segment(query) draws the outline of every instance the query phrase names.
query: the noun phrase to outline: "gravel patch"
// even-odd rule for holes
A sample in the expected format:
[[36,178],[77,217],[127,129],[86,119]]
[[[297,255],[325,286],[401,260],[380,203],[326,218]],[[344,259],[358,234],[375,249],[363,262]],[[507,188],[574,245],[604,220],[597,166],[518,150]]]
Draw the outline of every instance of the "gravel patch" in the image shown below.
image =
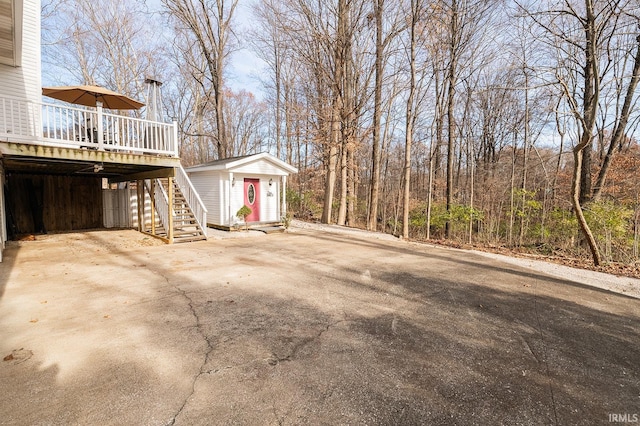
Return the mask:
[[341,234],[346,235],[351,235],[376,239],[390,241],[401,241],[400,239],[392,235],[378,232],[367,231],[365,230],[336,225],[315,223],[305,222],[297,220],[293,220],[289,229],[287,230],[290,232],[294,232],[298,229],[314,230],[324,232]]
[[[432,247],[444,250],[466,251],[513,265],[530,269],[552,276],[594,287],[635,298],[640,299],[640,280],[629,277],[621,277],[605,273],[575,268],[554,263],[531,259],[512,257],[500,254],[481,251],[451,248],[428,244]],[[306,222],[293,219],[289,232],[294,232],[298,230],[314,230],[324,232],[352,235],[360,237],[391,241],[403,241],[389,234],[369,231],[341,226]]]
[[595,271],[591,271],[539,260],[513,257],[500,254],[478,251],[473,251],[473,253],[514,265],[527,268],[553,276],[572,281],[579,282],[583,284],[640,299],[640,280],[629,277],[622,277]]

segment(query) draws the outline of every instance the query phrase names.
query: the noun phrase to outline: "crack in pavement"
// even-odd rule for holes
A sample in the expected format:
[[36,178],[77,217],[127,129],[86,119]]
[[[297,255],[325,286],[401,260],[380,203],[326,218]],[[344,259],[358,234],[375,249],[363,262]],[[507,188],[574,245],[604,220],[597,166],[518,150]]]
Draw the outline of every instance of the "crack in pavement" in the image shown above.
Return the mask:
[[537,323],[537,327],[542,345],[542,358],[545,368],[553,411],[555,423],[555,426],[559,424],[558,420],[557,405],[555,399],[554,387],[553,386],[549,364],[548,345],[545,340],[538,307],[538,296],[536,292],[536,288],[534,285],[533,290],[533,295],[535,318]]
[[173,426],[180,415],[186,406],[189,400],[195,394],[195,387],[198,380],[203,374],[211,374],[211,372],[204,370],[204,366],[208,363],[211,354],[214,349],[214,346],[210,339],[203,330],[200,318],[194,306],[193,300],[186,291],[182,289],[177,285],[172,285],[171,281],[167,275],[161,271],[153,268],[147,267],[148,270],[164,279],[168,286],[170,286],[178,292],[188,303],[189,309],[195,321],[195,327],[198,332],[206,343],[206,352],[203,361],[200,366],[198,372],[194,377],[192,382],[191,391],[186,397],[178,410],[165,425],[168,426]]
[[525,347],[528,351],[534,358],[538,364],[543,364],[543,359],[542,361],[533,349],[532,345],[530,343],[524,336],[520,336],[520,337],[524,343]]
[[[199,371],[193,378],[191,391],[184,400],[180,408],[167,424],[167,426],[173,426],[180,415],[186,406],[190,398],[194,395],[196,384],[200,377],[205,374],[211,374],[211,371],[206,371],[204,368],[207,364],[214,349],[214,346],[209,337],[203,330],[200,318],[194,306],[193,300],[185,291],[175,284],[174,289],[178,291],[188,302],[189,309],[196,322],[195,327],[198,332],[206,343],[207,346],[203,361],[200,366]],[[219,369],[213,371],[218,373]]]
[[288,412],[281,416],[278,413],[277,407],[274,404],[272,407],[274,416],[278,425],[281,426],[285,424],[286,417],[287,417],[289,413]]
[[334,322],[327,325],[323,328],[318,331],[318,333],[310,337],[300,339],[291,349],[286,356],[280,356],[276,353],[272,353],[272,355],[267,361],[270,365],[274,366],[282,362],[288,361],[292,361],[301,349],[310,344],[320,339],[324,333],[326,333],[330,328],[334,327],[339,324],[348,321],[346,320],[340,320]]

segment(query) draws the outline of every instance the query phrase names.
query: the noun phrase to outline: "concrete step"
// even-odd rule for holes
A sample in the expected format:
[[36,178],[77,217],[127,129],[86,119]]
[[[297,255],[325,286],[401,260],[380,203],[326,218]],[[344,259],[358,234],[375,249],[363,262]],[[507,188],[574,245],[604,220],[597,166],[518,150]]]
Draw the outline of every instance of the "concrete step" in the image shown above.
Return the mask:
[[282,226],[266,226],[264,227],[254,227],[250,228],[250,229],[266,233],[266,234],[279,233],[284,233],[286,229]]

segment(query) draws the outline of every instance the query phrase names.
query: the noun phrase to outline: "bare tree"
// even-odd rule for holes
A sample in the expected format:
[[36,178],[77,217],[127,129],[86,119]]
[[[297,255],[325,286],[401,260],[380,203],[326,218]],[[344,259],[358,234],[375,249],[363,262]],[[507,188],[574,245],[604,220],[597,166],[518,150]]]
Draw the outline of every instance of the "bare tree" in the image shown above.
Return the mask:
[[[609,78],[617,84],[625,82],[627,89],[619,92],[625,95],[620,114],[615,114],[614,134],[609,151],[612,153],[623,138],[631,111],[630,107],[637,87],[640,69],[640,38],[623,35],[637,31],[639,10],[636,2],[615,0],[595,2],[591,0],[572,1],[565,0],[560,7],[531,9],[521,5],[531,18],[545,30],[545,42],[558,53],[558,62],[554,70],[555,77],[573,116],[578,130],[578,139],[573,148],[574,159],[571,200],[580,228],[588,244],[595,265],[601,264],[601,255],[595,238],[584,216],[583,207],[596,195],[600,195],[610,161],[605,158],[593,195],[591,185],[591,160],[596,126],[601,106],[600,101]],[[613,67],[619,60],[626,60],[630,55],[633,59],[630,67]],[[621,35],[626,42],[618,48],[615,42]],[[611,75],[613,69],[621,70],[621,75]],[[615,57],[616,52],[622,52],[621,56]]]
[[418,26],[423,12],[423,0],[411,0],[408,21],[408,29],[409,33],[408,38],[409,84],[406,103],[405,126],[405,147],[404,164],[403,183],[404,187],[403,200],[403,229],[402,234],[403,238],[409,238],[409,219],[411,191],[411,153],[415,123],[417,117],[415,104],[417,85],[416,56],[417,45],[419,36],[419,30]]
[[264,102],[259,102],[255,99],[254,95],[246,91],[242,91],[235,93],[228,91],[225,94],[225,117],[227,118],[228,128],[225,132],[228,138],[228,142],[229,146],[228,151],[231,156],[240,156],[258,153],[262,151],[265,145],[266,113],[267,108]]
[[389,47],[400,32],[405,24],[398,20],[392,21],[385,32],[383,17],[388,15],[401,17],[402,14],[387,13],[388,7],[384,0],[373,0],[373,18],[375,29],[375,62],[374,71],[375,75],[372,132],[371,172],[368,217],[367,222],[367,230],[377,230],[381,161],[381,122],[383,103],[382,99],[385,63],[389,60]]
[[151,35],[152,25],[141,25],[140,22],[150,22],[151,18],[144,4],[133,0],[51,0],[45,4],[45,11],[43,27],[43,37],[46,41],[43,46],[44,61],[51,66],[43,68],[47,79],[64,84],[84,83],[101,85],[137,98],[142,98],[144,94],[144,76],[156,76],[165,62],[160,54],[159,46]]
[[[622,149],[624,139],[626,138],[626,132],[631,116],[634,103],[634,99],[640,78],[640,35],[635,35],[635,53],[633,50],[633,33],[623,38],[632,38],[628,41],[623,41],[622,50],[624,56],[629,55],[633,65],[625,88],[625,83],[617,84],[616,97],[618,101],[622,100],[622,105],[617,104],[613,121],[613,128],[608,148],[597,176],[597,180],[593,188],[592,198],[596,200],[600,198],[609,168],[615,152]],[[625,71],[626,58],[623,57],[622,72]],[[627,45],[629,50],[624,50]]]
[[[197,51],[199,57],[205,66],[205,77],[213,92],[213,107],[215,111],[216,136],[217,152],[219,158],[225,158],[231,154],[226,133],[226,124],[224,114],[224,75],[225,67],[228,57],[232,51],[233,39],[231,24],[238,0],[161,0],[174,20],[175,20],[179,35],[187,38],[186,46]],[[184,56],[191,56],[190,52],[183,49]],[[201,69],[196,69],[195,73],[200,73]]]
[[[279,21],[284,20],[285,9],[283,3],[275,0],[267,0],[254,5],[253,12],[259,23],[258,28],[250,29],[250,43],[253,47],[256,54],[268,64],[271,72],[263,78],[263,83],[269,89],[273,89],[273,97],[274,104],[272,108],[275,131],[275,138],[276,156],[282,158],[283,142],[282,144],[283,134],[282,129],[283,111],[287,106],[283,99],[287,96],[284,85],[288,84],[284,80],[286,73],[285,68],[287,64],[288,48],[284,38],[282,26]],[[287,149],[287,154],[289,162],[291,153]]]
[[[492,13],[499,2],[495,1],[477,2],[469,0],[443,0],[438,2],[433,16],[440,21],[443,31],[436,36],[444,38],[437,43],[446,46],[446,57],[441,58],[445,62],[444,71],[445,75],[443,83],[446,89],[447,149],[446,180],[446,209],[450,214],[454,199],[454,168],[456,149],[456,141],[458,133],[456,118],[457,87],[463,69],[468,68],[469,59],[473,57],[475,51],[482,42],[482,37],[486,34]],[[447,238],[451,237],[451,221],[447,220],[445,227],[445,234]]]

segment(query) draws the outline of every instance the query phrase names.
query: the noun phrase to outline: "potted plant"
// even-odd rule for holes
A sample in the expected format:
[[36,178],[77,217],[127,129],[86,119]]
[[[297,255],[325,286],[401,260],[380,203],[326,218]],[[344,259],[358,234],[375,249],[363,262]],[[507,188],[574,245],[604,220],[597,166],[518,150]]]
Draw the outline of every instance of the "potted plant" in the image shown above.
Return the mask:
[[252,212],[252,211],[248,206],[244,205],[236,212],[236,216],[242,219],[245,224],[245,230],[248,231],[248,225],[246,219]]

